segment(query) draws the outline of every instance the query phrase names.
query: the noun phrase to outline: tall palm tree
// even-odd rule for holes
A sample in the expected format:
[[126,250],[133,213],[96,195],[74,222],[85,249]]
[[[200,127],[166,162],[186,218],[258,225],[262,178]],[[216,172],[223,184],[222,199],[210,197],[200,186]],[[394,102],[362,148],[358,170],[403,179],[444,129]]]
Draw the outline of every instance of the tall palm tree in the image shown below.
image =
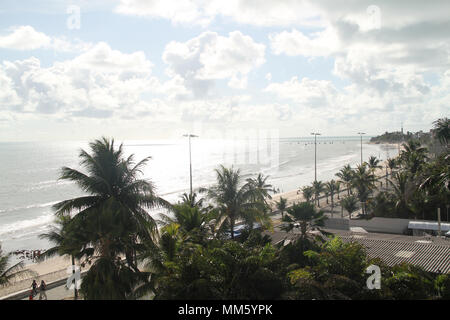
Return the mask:
[[353,177],[353,169],[349,166],[351,165],[347,165],[343,167],[336,175],[340,180],[340,181],[346,185],[347,189],[347,193],[349,196],[351,192],[351,188]]
[[135,163],[133,154],[125,158],[122,144],[116,149],[113,139],[102,138],[89,144],[91,154],[82,149],[79,154],[81,166],[85,169],[86,173],[63,166],[60,179],[74,182],[88,195],[62,201],[54,205],[55,212],[58,217],[70,214],[76,214],[76,220],[91,221],[97,221],[97,215],[114,202],[118,213],[122,215],[121,219],[128,222],[128,238],[130,245],[124,254],[128,263],[133,269],[137,269],[137,265],[135,247],[139,241],[153,239],[157,231],[156,223],[146,210],[160,206],[170,208],[170,204],[156,195],[151,181],[137,178],[143,173],[143,167],[151,157],[145,158],[139,162]]
[[266,207],[265,203],[261,202],[259,190],[255,190],[252,183],[248,182],[243,184],[239,169],[226,168],[222,164],[216,171],[216,184],[207,189],[201,189],[201,192],[206,192],[208,197],[216,204],[219,214],[218,227],[220,228],[226,220],[229,224],[231,238],[234,239],[234,228],[237,219],[251,216],[254,220],[265,221],[264,211]]
[[375,183],[376,179],[372,171],[368,169],[366,164],[364,162],[362,165],[358,165],[355,171],[354,171],[352,183],[353,187],[357,190],[357,195],[359,199],[362,204],[362,212],[364,216],[366,213],[365,204],[369,197],[372,191],[375,187]]
[[12,255],[8,254],[4,255],[0,244],[0,286],[4,286],[11,283],[11,281],[29,275],[35,275],[35,273],[27,269],[24,269],[24,263],[20,262],[12,265],[10,265],[9,261]]
[[353,212],[357,210],[358,206],[358,200],[355,196],[351,195],[349,196],[347,196],[341,199],[341,206],[347,211],[349,215],[349,219],[351,219],[352,215]]
[[320,207],[319,199],[320,193],[324,192],[325,188],[324,183],[321,181],[314,181],[312,184],[313,192],[314,190],[315,201],[317,202],[317,206]]
[[329,194],[330,195],[332,212],[333,214],[334,204],[334,196],[337,191],[338,187],[337,188],[338,184],[335,180],[331,180],[325,184],[325,188]]
[[279,201],[276,201],[276,206],[279,211],[280,211],[282,218],[284,217],[284,213],[287,207],[287,199],[282,197],[280,197]]

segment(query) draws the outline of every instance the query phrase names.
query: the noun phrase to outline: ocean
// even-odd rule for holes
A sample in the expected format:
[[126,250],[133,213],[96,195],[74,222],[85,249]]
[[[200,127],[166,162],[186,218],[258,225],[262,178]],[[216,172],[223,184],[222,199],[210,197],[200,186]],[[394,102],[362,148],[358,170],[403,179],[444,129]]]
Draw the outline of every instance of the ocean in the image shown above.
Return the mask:
[[[78,155],[81,148],[88,150],[88,144],[84,142],[16,142],[12,143],[0,143],[1,168],[0,175],[0,241],[3,251],[47,249],[52,245],[45,240],[40,240],[38,235],[51,229],[54,217],[52,205],[62,200],[78,196],[83,194],[74,183],[58,180],[61,167],[65,166],[81,170]],[[314,139],[309,138],[295,138],[252,140],[207,140],[196,138],[191,139],[192,154],[193,188],[211,185],[215,179],[214,169],[222,164],[240,169],[244,178],[256,176],[259,172],[270,176],[269,182],[281,192],[286,192],[311,183],[314,179]],[[136,162],[147,156],[152,157],[145,168],[143,177],[152,181],[156,187],[158,195],[170,201],[177,201],[182,193],[189,191],[189,153],[188,142],[186,138],[178,140],[139,141],[123,141],[125,155],[134,154]],[[353,167],[360,163],[360,137],[322,137],[317,138],[317,170],[318,180],[326,181],[335,178],[334,174],[344,165],[349,164]],[[363,145],[363,159],[367,160],[371,156],[375,156],[383,160],[398,155],[397,146],[368,144],[366,136]],[[157,211],[150,213],[158,215]]]

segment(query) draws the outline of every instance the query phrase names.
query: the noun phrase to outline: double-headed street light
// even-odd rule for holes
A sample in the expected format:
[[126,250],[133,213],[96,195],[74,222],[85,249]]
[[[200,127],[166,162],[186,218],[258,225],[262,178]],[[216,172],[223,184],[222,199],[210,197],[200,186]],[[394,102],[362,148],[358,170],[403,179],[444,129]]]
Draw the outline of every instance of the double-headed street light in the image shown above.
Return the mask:
[[198,137],[197,135],[189,134],[184,134],[183,137],[188,137],[189,141],[189,157],[190,175],[190,193],[191,197],[193,193],[192,180],[192,167],[191,150],[191,138]]
[[315,136],[314,144],[315,142],[315,181],[314,179],[315,183],[317,180],[317,142],[316,138],[317,140],[317,135],[322,135],[319,133],[312,133],[310,134]]
[[366,134],[367,133],[359,132],[357,133],[360,135],[361,141],[361,166],[363,162],[363,155],[362,140],[362,135]]

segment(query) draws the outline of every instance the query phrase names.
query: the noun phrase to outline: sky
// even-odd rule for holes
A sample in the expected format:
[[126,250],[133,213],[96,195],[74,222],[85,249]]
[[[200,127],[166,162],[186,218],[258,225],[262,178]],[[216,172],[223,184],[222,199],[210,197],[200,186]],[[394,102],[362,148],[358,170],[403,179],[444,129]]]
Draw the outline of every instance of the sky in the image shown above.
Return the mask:
[[405,131],[428,131],[436,119],[450,116],[450,1],[396,0],[345,0],[101,0],[79,1],[44,0],[2,0],[0,6],[0,141],[90,140],[103,135],[123,139],[169,139],[190,132],[209,138],[226,138],[237,134],[276,137],[309,136],[312,131],[327,136],[351,136],[362,131],[370,135],[399,130],[402,123]]

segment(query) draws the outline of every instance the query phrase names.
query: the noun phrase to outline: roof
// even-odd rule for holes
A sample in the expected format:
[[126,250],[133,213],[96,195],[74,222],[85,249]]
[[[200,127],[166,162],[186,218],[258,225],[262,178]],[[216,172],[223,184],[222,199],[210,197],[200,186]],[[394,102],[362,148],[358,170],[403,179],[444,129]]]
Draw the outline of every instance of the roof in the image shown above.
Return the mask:
[[418,237],[398,235],[378,234],[373,233],[361,234],[356,234],[347,231],[341,232],[336,232],[336,230],[329,230],[342,238],[344,242],[356,241],[364,246],[369,257],[374,258],[379,258],[384,261],[387,265],[392,266],[405,262],[421,267],[426,271],[436,273],[450,273],[450,239],[444,239],[433,237]]
[[[431,230],[433,230],[437,231],[439,226],[437,222],[414,221],[413,221],[409,221],[408,226],[409,229]],[[441,223],[441,231],[450,231],[450,223]]]
[[[340,237],[345,242],[356,241],[365,247],[367,254],[370,258],[379,258],[389,266],[393,266],[405,262],[421,267],[426,271],[436,273],[445,273],[450,274],[450,239],[440,238],[428,236],[427,237],[409,236],[392,234],[370,233],[360,233],[343,230],[326,229],[325,231],[332,233]],[[272,236],[272,243],[278,243],[286,238],[292,240],[300,234],[283,232],[276,227],[273,232],[264,232]]]

